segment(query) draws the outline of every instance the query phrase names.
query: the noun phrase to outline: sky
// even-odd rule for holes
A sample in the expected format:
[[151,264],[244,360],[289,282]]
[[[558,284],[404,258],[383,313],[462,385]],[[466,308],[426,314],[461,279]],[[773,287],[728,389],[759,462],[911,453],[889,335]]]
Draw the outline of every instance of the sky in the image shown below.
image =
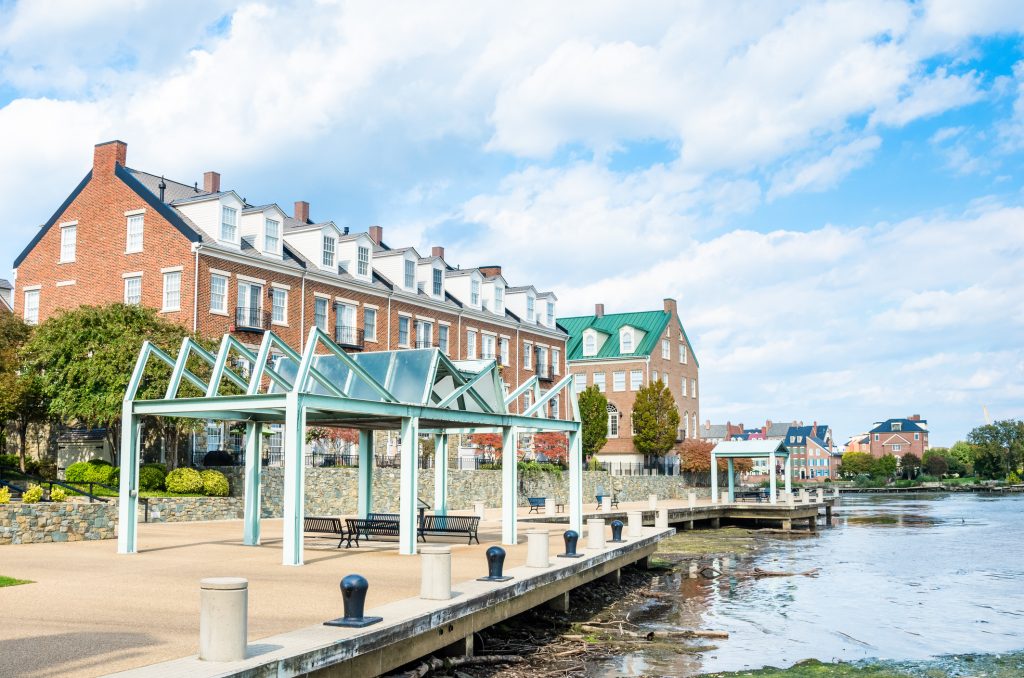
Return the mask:
[[674,297],[701,367],[701,421],[757,424],[795,419],[831,424],[838,444],[881,420],[917,413],[929,421],[932,445],[949,445],[986,420],[1024,416],[1024,2],[988,0],[808,2],[362,3],[266,3],[37,0],[21,3],[0,0],[0,258],[0,276],[91,166],[92,145],[115,138],[128,142],[128,165],[192,184],[208,169],[252,203],[310,201],[312,217],[360,230],[378,223],[392,245],[445,246],[448,261],[466,266],[499,263],[510,282],[556,291],[559,316],[587,313],[603,302],[608,313],[661,308],[663,298]]

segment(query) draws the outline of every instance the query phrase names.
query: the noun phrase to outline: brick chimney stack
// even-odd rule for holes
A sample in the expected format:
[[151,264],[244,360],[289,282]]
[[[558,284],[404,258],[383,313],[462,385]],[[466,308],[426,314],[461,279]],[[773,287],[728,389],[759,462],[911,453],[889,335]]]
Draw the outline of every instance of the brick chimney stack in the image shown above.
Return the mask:
[[595,317],[600,318],[604,316],[605,312],[604,303],[596,303],[595,306]]
[[710,431],[711,423],[709,419],[706,419],[705,424],[705,429],[706,431]]
[[304,224],[309,222],[309,210],[310,206],[307,201],[296,201],[294,204],[294,218]]
[[914,414],[907,418],[911,421],[920,421],[922,417],[918,414]]
[[204,191],[208,193],[216,193],[220,192],[220,181],[221,177],[219,173],[214,171],[208,171],[204,173]]
[[127,145],[124,141],[115,140],[98,144],[94,147],[94,155],[93,174],[113,174],[116,165],[125,166],[126,162]]
[[431,255],[439,258],[444,259],[445,252],[444,247],[438,246],[434,246],[431,251]]
[[731,440],[732,434],[732,428],[731,421],[727,420],[724,440]]
[[677,303],[675,299],[669,298],[664,298],[664,311],[675,317],[679,316],[678,315],[677,308]]
[[383,231],[382,227],[378,225],[374,225],[369,227],[368,232],[369,236],[374,243],[379,246],[382,242],[382,237]]
[[817,423],[815,420],[812,425],[811,432],[811,437],[816,439],[817,435]]
[[480,266],[479,269],[482,275],[487,278],[501,275],[502,269],[500,265],[488,265],[484,266]]

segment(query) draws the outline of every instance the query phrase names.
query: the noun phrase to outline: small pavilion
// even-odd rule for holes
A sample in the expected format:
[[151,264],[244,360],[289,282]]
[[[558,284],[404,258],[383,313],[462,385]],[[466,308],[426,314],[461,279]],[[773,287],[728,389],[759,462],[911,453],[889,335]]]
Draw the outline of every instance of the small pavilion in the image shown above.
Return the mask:
[[[303,564],[304,524],[304,433],[307,425],[348,427],[360,430],[357,514],[363,517],[372,512],[373,430],[400,430],[399,551],[403,554],[416,554],[417,514],[418,437],[422,434],[433,434],[436,448],[434,510],[441,515],[447,514],[447,434],[493,432],[502,434],[502,544],[517,544],[517,438],[520,433],[563,432],[569,436],[569,527],[578,531],[582,528],[582,446],[578,405],[570,374],[542,394],[536,375],[508,393],[495,360],[452,361],[438,348],[348,354],[318,327],[312,327],[301,355],[269,330],[255,352],[229,334],[224,335],[216,356],[190,338],[185,338],[175,359],[148,341],[144,342],[123,400],[118,553],[137,553],[140,448],[140,422],[142,416],[165,416],[245,422],[244,544],[260,544],[261,433],[265,424],[284,423],[283,565]],[[545,419],[549,401],[565,390],[569,395],[571,419]],[[153,380],[168,384],[161,398],[138,398],[140,386]],[[508,407],[529,390],[533,404],[520,414],[511,414]]]
[[791,461],[789,451],[783,440],[731,440],[718,443],[711,452],[711,487],[712,497],[718,497],[718,469],[717,460],[724,457],[727,461],[728,499],[730,503],[735,501],[735,481],[734,458],[767,458],[769,469],[769,501],[773,504],[777,503],[776,478],[776,459],[780,457],[784,458],[784,486],[786,493],[791,492]]

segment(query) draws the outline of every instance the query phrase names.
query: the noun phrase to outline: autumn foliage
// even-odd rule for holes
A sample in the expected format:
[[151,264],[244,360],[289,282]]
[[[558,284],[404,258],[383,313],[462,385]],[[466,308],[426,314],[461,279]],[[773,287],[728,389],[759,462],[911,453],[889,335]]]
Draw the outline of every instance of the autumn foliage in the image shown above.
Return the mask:
[[[697,439],[688,439],[679,446],[678,451],[680,459],[680,468],[683,472],[696,473],[710,473],[711,467],[711,452],[715,446],[713,442]],[[749,472],[753,467],[752,459],[738,458],[733,460],[735,472]],[[718,472],[727,472],[727,460],[718,458]]]
[[533,445],[535,454],[544,454],[549,462],[563,464],[567,464],[568,458],[568,443],[566,434],[553,432],[539,433],[533,436]]
[[502,450],[502,435],[495,433],[478,433],[469,435],[469,441],[471,445],[481,448],[481,450],[490,451],[497,453]]

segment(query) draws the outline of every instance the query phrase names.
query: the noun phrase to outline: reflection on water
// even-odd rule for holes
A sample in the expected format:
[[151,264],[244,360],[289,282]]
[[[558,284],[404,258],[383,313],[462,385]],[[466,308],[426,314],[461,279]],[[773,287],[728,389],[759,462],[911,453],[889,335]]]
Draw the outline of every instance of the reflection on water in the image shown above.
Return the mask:
[[[753,554],[701,562],[699,567],[713,566],[722,575],[708,578],[685,571],[661,578],[659,587],[679,595],[630,614],[630,620],[648,627],[721,629],[730,632],[730,639],[715,641],[719,648],[695,654],[658,653],[628,654],[611,664],[590,667],[595,676],[692,675],[704,672],[787,666],[801,660],[918,659],[961,653],[996,653],[1024,649],[1024,540],[1020,536],[1024,497],[989,498],[972,494],[925,496],[844,498],[835,517],[835,527],[799,539],[767,539],[765,548]],[[798,572],[820,567],[818,577],[755,578],[748,575],[755,566],[768,570]]]

